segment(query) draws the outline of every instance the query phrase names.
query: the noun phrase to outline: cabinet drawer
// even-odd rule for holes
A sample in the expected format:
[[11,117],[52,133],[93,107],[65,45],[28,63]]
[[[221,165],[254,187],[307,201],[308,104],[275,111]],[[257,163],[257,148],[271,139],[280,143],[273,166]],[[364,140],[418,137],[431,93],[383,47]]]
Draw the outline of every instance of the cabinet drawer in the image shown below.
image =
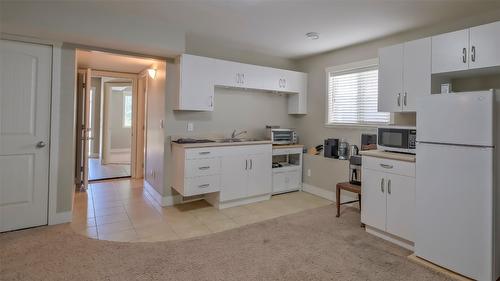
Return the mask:
[[186,160],[185,169],[185,177],[194,177],[212,175],[220,174],[220,158],[207,158],[205,159],[194,159]]
[[198,159],[213,158],[219,156],[220,156],[220,150],[212,148],[194,148],[190,149],[186,149],[186,159]]
[[364,168],[382,172],[395,174],[412,177],[415,177],[415,163],[411,162],[400,161],[375,157],[363,156],[362,164]]
[[215,192],[220,191],[220,175],[213,175],[211,176],[206,176],[190,178],[185,178],[185,183],[184,196],[190,196],[207,193]]

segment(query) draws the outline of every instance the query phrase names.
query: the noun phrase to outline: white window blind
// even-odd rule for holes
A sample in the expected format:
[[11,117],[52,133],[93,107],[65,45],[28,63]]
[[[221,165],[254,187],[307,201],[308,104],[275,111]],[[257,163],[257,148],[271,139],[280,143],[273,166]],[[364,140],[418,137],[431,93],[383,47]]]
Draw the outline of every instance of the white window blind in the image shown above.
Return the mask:
[[369,66],[346,71],[328,72],[328,97],[327,120],[328,125],[333,125],[337,124],[344,125],[364,125],[387,124],[390,120],[390,114],[383,112],[377,112],[378,94],[378,66]]

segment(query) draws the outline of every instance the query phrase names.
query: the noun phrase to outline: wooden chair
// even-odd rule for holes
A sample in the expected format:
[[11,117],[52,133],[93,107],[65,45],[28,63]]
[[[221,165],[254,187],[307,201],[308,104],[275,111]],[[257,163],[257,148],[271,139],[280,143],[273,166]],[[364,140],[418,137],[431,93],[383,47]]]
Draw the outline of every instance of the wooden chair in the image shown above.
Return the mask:
[[[340,206],[345,204],[349,204],[357,202],[359,202],[359,207],[361,212],[361,186],[359,185],[355,185],[348,182],[341,182],[343,183],[338,183],[336,186],[336,202],[337,212],[336,217],[340,217]],[[341,202],[341,192],[342,190],[351,191],[349,192],[357,193],[358,195],[358,200],[354,200],[346,202]]]

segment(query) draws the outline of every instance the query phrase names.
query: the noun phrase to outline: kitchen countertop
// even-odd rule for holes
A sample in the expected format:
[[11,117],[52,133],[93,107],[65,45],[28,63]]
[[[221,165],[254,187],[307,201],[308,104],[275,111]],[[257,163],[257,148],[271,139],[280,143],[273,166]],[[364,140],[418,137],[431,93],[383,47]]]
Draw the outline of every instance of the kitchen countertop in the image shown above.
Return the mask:
[[302,148],[305,146],[301,144],[291,144],[289,145],[273,145],[273,149],[281,149],[298,148]]
[[360,154],[364,156],[368,156],[382,158],[396,160],[410,162],[415,162],[416,160],[416,155],[410,154],[399,153],[383,151],[384,150],[366,150],[364,151],[360,151]]
[[193,148],[214,147],[235,146],[255,145],[266,144],[272,144],[271,140],[258,140],[256,141],[252,141],[230,142],[221,142],[215,141],[217,142],[197,143],[188,143],[180,144],[175,142],[171,142],[172,146],[177,146],[185,148]]

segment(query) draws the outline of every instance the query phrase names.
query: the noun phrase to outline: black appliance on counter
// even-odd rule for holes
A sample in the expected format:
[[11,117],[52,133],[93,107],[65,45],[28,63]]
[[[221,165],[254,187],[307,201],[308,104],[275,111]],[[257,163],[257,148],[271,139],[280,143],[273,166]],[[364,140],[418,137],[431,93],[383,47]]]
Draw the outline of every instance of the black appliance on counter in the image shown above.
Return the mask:
[[324,141],[324,157],[338,159],[339,157],[338,151],[339,143],[339,139],[329,138]]
[[361,185],[361,169],[362,159],[361,155],[352,155],[349,160],[349,182],[354,185]]

